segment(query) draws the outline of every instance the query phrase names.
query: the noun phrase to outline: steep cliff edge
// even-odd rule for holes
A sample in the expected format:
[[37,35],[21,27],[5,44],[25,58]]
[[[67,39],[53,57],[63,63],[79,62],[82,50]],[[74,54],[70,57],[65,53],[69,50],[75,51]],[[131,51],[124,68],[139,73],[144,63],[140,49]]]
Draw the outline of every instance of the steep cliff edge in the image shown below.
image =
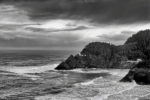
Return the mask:
[[132,64],[131,63],[127,63],[127,58],[119,54],[120,52],[120,48],[121,47],[117,46],[111,44],[98,42],[92,42],[94,43],[89,43],[81,52],[81,53],[74,56],[72,55],[66,60],[60,64],[60,65],[55,68],[58,70],[69,70],[77,68],[131,68]]
[[58,70],[69,70],[79,68],[122,68],[127,69],[131,68],[137,64],[137,62],[128,62],[128,60],[135,60],[139,59],[146,60],[150,58],[150,30],[145,30],[143,31],[139,31],[136,35],[135,33],[132,37],[128,38],[124,45],[118,46],[108,43],[98,42],[89,43],[80,53],[74,56],[72,55],[66,60],[60,64],[55,68]]
[[143,60],[144,61],[140,62],[132,68],[130,70],[128,74],[122,79],[121,78],[121,82],[130,82],[134,81],[139,84],[141,85],[145,85],[150,84],[150,30],[144,30],[146,31],[141,31],[129,38],[125,44],[126,45],[131,44],[133,45],[129,48],[133,48],[131,49],[130,50],[126,52],[126,56],[130,59],[134,59],[139,58]]

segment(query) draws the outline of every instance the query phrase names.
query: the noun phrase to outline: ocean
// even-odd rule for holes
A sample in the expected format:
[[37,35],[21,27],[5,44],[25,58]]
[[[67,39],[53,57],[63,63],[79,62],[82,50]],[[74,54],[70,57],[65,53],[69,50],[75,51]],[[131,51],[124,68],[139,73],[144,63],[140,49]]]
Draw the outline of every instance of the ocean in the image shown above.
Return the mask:
[[55,68],[59,63],[63,61],[71,54],[77,54],[79,51],[74,51],[46,50],[19,50],[10,50],[12,51],[6,50],[8,51],[0,51],[0,100],[150,100],[150,85],[138,85],[134,82],[130,83],[123,83],[119,81],[122,77],[128,73],[129,69],[76,69],[68,71],[63,70],[58,72]]

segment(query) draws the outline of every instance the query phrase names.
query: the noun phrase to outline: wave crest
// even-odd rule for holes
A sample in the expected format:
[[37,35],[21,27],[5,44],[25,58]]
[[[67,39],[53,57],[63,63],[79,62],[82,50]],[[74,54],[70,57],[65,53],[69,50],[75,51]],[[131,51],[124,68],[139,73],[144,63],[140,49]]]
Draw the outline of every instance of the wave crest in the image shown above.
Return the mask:
[[9,67],[1,67],[0,71],[1,70],[17,73],[19,74],[32,73],[40,73],[51,70],[54,70],[55,68],[58,64],[49,64],[47,65],[41,66],[37,66],[23,67],[11,67],[13,66]]

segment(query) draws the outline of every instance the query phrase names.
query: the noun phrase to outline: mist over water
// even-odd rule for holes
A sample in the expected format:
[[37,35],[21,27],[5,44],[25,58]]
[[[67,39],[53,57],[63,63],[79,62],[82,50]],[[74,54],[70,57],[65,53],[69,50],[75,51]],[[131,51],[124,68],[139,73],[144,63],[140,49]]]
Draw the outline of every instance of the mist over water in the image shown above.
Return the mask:
[[0,50],[0,70],[3,70],[7,71],[21,74],[28,73],[38,73],[50,70],[54,70],[54,69],[58,64],[66,59],[70,54],[74,54],[78,52],[76,51],[71,51],[55,50],[5,50],[7,51],[2,50],[1,52]]
[[71,54],[74,54],[78,52],[76,51],[70,51],[54,50],[56,51],[52,50],[47,51],[49,50],[22,50],[18,51],[16,50],[10,51],[12,50],[8,51],[10,50],[6,51],[0,51],[0,66],[5,66],[10,67],[8,66],[24,67],[29,66],[27,67],[34,66],[41,66],[49,64],[55,64],[60,62],[64,60]]

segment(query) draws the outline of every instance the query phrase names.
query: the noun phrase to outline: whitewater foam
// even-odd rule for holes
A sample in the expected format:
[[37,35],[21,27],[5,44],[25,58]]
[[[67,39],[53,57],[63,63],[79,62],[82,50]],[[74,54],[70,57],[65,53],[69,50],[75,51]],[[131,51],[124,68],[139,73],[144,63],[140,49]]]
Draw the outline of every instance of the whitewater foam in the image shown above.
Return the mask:
[[93,79],[93,80],[80,83],[81,85],[85,85],[85,86],[89,85],[94,84],[94,82],[98,79],[102,79],[104,77],[100,77]]
[[107,73],[110,72],[106,69],[107,70],[103,69],[100,69],[96,68],[98,69],[94,68],[88,68],[86,69],[78,68],[76,69],[70,70],[70,71],[82,73]]
[[9,67],[1,68],[1,70],[3,70],[11,72],[20,74],[31,73],[40,73],[51,70],[54,70],[55,68],[58,64],[51,64],[47,65],[41,66],[36,66],[30,67],[32,66],[28,67]]
[[108,70],[108,74],[109,73],[116,76],[123,77],[129,72],[129,69],[122,69],[124,70],[120,69],[111,69],[113,70]]
[[93,69],[95,68],[90,69],[92,68],[86,69],[79,68],[77,69],[70,70],[70,71],[82,73],[110,73],[112,75],[123,77],[124,76],[128,73],[129,69]]
[[[123,93],[124,92],[132,89],[137,86],[136,82],[128,83],[117,83],[117,82],[115,83],[119,85],[117,86],[121,86],[125,88],[125,89],[118,91],[113,92],[115,93],[105,94],[101,95],[101,94],[95,96],[90,99],[95,100],[107,100],[109,96],[111,96]],[[100,87],[100,89],[101,89],[101,88]]]
[[50,65],[38,66],[34,66],[30,67],[32,66],[28,67],[0,67],[0,70],[5,71],[7,71],[21,76],[28,77],[32,80],[36,80],[41,79],[41,77],[37,75],[33,75],[32,73],[41,73],[47,71],[54,70],[55,68],[58,64],[48,64]]

